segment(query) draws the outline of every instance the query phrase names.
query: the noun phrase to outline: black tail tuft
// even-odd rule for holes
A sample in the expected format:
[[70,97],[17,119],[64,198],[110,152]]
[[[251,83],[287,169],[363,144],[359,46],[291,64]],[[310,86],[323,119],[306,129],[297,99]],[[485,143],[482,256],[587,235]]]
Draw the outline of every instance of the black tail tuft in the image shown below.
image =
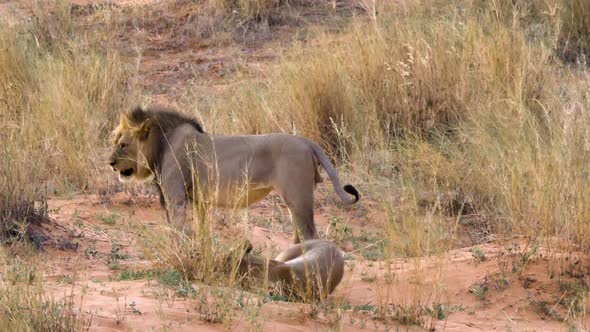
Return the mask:
[[346,184],[343,188],[346,192],[354,196],[355,196],[355,200],[353,203],[353,204],[357,202],[360,198],[360,194],[359,193],[355,187],[349,184]]

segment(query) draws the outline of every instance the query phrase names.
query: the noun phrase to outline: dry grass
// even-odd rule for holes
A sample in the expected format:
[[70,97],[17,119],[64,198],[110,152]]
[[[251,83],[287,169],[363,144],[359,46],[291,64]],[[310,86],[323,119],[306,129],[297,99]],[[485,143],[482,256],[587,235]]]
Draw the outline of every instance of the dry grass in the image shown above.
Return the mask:
[[4,331],[87,331],[92,319],[91,315],[84,315],[81,309],[75,305],[73,291],[65,299],[59,300],[50,295],[44,287],[42,274],[39,270],[39,260],[33,255],[29,255],[29,259],[24,259],[9,253],[3,249],[0,249],[0,264],[2,264],[2,278],[0,278],[0,300],[2,304],[0,308],[0,328]]
[[[226,329],[232,329],[242,315],[251,324],[253,329],[259,330],[263,323],[259,316],[260,305],[253,305],[262,302],[264,297],[267,293],[266,285],[257,283],[252,287],[248,287],[249,292],[244,292],[240,286],[245,285],[245,280],[237,274],[237,266],[244,248],[237,246],[233,248],[213,237],[208,234],[201,233],[197,236],[189,237],[169,229],[146,231],[144,241],[141,245],[146,258],[151,261],[156,274],[160,275],[159,283],[173,288],[175,296],[192,298],[197,301],[195,309],[199,312],[201,320],[211,323],[222,323]],[[210,225],[208,219],[201,225],[208,228]],[[241,238],[227,243],[241,243]],[[249,303],[253,306],[244,305]]]
[[30,22],[20,20],[13,25],[2,24],[0,32],[0,89],[4,110],[0,116],[3,141],[20,149],[21,154],[32,160],[37,160],[37,165],[43,172],[36,172],[39,178],[46,181],[55,190],[69,187],[81,188],[87,185],[96,167],[97,148],[104,147],[118,111],[134,99],[127,82],[128,77],[116,52],[111,46],[104,47],[101,31],[89,31],[94,37],[88,37],[82,33],[73,31],[84,28],[76,24],[69,13],[69,7],[62,1],[51,7],[38,9],[38,16]]
[[277,0],[218,0],[212,2],[213,7],[217,9],[221,13],[226,15],[228,14],[237,13],[246,19],[253,20],[268,19],[271,13],[279,7],[281,1]]
[[[500,2],[464,1],[461,6],[445,4],[430,6],[418,1],[401,10],[384,6],[381,11],[389,14],[357,19],[347,32],[337,35],[321,34],[308,45],[304,44],[293,47],[277,65],[267,85],[252,81],[248,86],[235,88],[227,98],[199,108],[210,131],[228,133],[291,132],[315,139],[358,174],[372,174],[367,181],[396,182],[402,192],[414,191],[418,198],[427,191],[457,196],[457,204],[494,222],[494,229],[509,234],[524,234],[535,237],[569,233],[580,244],[587,235],[583,221],[585,196],[584,143],[586,132],[583,110],[587,106],[583,70],[566,68],[555,59],[555,49],[564,35],[562,13],[571,9],[568,2],[554,2],[554,12],[548,2],[517,2],[511,5]],[[584,12],[577,11],[579,23],[584,21]]]
[[33,164],[35,160],[27,159],[25,156],[19,155],[19,150],[13,146],[7,145],[0,148],[0,186],[2,189],[0,192],[0,238],[6,239],[23,236],[26,236],[26,225],[38,222],[45,220],[47,216],[46,199],[44,188],[38,185],[40,182],[35,171],[21,165]]
[[[104,31],[83,26],[72,18],[67,2],[62,1],[51,4],[44,3],[34,8],[35,18],[31,20],[8,16],[0,26],[0,106],[0,136],[2,140],[0,176],[1,192],[0,213],[3,225],[34,220],[42,213],[34,204],[43,201],[45,194],[85,189],[95,184],[92,179],[98,170],[102,170],[103,159],[101,147],[105,146],[116,114],[134,99],[127,82],[129,75],[124,69],[117,52],[103,39]],[[92,37],[82,33],[83,29],[88,29]]]
[[6,331],[77,331],[86,330],[89,322],[75,316],[81,312],[76,312],[73,302],[65,304],[57,300],[50,298],[39,284],[27,285],[8,285],[3,282],[0,285],[0,298],[3,304],[0,310],[0,328]]
[[[35,19],[28,20],[3,12],[0,27],[0,160],[0,236],[3,244],[15,237],[32,236],[27,231],[29,223],[42,222],[47,216],[46,195],[86,189],[102,163],[99,149],[104,145],[115,116],[130,94],[125,81],[127,76],[115,51],[111,47],[104,48],[97,43],[102,36],[97,33],[94,39],[81,33],[81,27],[70,14],[69,6],[64,1],[51,4],[45,2],[35,8]],[[39,271],[35,271],[36,264],[6,257],[1,249],[4,272],[0,283],[0,329],[6,331],[78,331],[86,329],[89,325],[75,308],[71,297],[60,301],[47,294]]]
[[559,37],[560,44],[558,49],[561,53],[563,59],[567,61],[575,62],[579,61],[587,65],[590,58],[590,14],[590,5],[587,1],[579,0],[573,0],[571,1],[562,1],[558,3],[562,20],[562,25]]
[[[211,132],[238,133],[291,132],[319,140],[351,175],[364,180],[368,193],[380,198],[389,218],[386,257],[431,255],[436,262],[442,264],[438,258],[456,242],[458,226],[466,213],[480,222],[474,226],[484,228],[480,241],[498,237],[523,235],[532,240],[559,236],[587,249],[589,236],[587,200],[589,196],[587,163],[589,127],[584,110],[588,107],[587,73],[583,67],[569,67],[558,59],[565,41],[578,44],[580,37],[567,32],[586,28],[587,11],[571,10],[575,3],[564,1],[503,2],[463,1],[460,5],[416,1],[404,8],[381,7],[379,16],[356,19],[347,31],[337,35],[319,33],[311,42],[293,46],[276,65],[267,83],[254,80],[232,89],[227,98],[209,104],[187,105],[188,109],[197,109]],[[416,294],[400,306],[416,317],[427,302],[416,288],[407,292]],[[383,304],[393,299],[383,278]],[[583,48],[573,48],[577,60],[585,57]],[[433,303],[444,300],[433,291]],[[575,13],[576,19],[565,19]]]

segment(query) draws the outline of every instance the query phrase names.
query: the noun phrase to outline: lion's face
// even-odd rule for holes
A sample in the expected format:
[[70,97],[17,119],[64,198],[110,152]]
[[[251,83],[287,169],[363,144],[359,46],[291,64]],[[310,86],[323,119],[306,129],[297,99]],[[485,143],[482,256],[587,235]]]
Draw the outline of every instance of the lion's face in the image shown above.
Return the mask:
[[139,124],[130,123],[122,114],[120,125],[114,130],[113,149],[108,161],[113,170],[119,173],[119,178],[121,181],[138,180],[147,180],[151,178],[153,173],[150,168],[151,162],[149,157],[151,156],[147,140],[151,126],[151,121],[147,120],[143,123]]

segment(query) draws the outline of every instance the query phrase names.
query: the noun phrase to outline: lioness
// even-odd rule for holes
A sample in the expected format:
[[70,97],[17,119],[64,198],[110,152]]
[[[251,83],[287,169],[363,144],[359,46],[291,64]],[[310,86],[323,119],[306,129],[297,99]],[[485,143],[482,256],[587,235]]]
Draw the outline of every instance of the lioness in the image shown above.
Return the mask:
[[[332,242],[321,240],[309,240],[302,243],[293,245],[281,253],[274,259],[270,259],[251,253],[252,247],[248,241],[244,245],[244,254],[238,262],[237,267],[237,275],[249,277],[256,283],[267,281],[277,285],[280,293],[287,296],[304,299],[324,299],[333,291],[343,278],[344,270],[344,253]],[[232,266],[231,262],[228,266]]]
[[[146,109],[139,107],[120,115],[120,125],[114,130],[113,151],[108,161],[113,170],[119,172],[120,179],[148,180],[154,177],[160,193],[161,203],[166,210],[167,219],[178,229],[189,233],[193,232],[190,223],[185,223],[185,208],[187,201],[204,200],[220,207],[246,207],[261,200],[273,189],[281,196],[288,208],[294,225],[294,242],[319,238],[314,224],[313,203],[313,194],[316,184],[322,181],[318,169],[319,164],[325,169],[338,196],[347,204],[355,204],[359,198],[359,192],[351,185],[341,186],[337,173],[323,150],[315,143],[304,138],[286,134],[228,136],[207,134],[196,120],[168,109],[154,107]],[[349,198],[346,193],[355,196]]]

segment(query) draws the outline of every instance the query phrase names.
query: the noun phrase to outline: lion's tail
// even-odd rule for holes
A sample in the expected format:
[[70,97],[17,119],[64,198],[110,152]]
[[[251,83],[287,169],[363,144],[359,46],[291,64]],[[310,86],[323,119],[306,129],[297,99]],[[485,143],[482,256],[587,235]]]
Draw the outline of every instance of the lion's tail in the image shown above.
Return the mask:
[[[344,185],[346,186],[341,186],[339,177],[336,171],[331,162],[323,150],[319,145],[312,141],[306,140],[312,149],[314,154],[318,159],[323,168],[325,169],[333,185],[335,191],[342,201],[347,204],[354,204],[360,199],[360,195],[356,188],[349,184]],[[354,196],[354,198],[349,197],[346,193]]]

